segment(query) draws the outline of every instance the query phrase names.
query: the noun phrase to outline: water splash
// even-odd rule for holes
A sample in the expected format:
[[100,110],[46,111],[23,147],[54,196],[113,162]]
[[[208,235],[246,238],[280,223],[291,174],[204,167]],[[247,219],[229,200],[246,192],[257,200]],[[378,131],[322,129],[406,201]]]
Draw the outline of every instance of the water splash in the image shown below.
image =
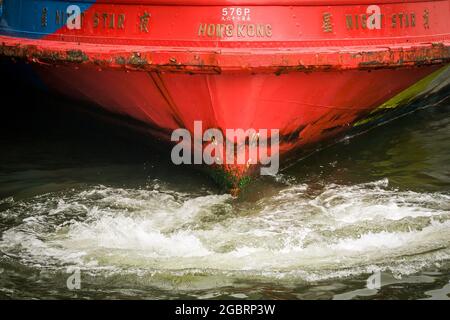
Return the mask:
[[349,186],[329,184],[313,188],[305,184],[290,184],[273,196],[243,204],[228,195],[181,193],[154,184],[142,189],[124,189],[101,186],[86,190],[44,195],[25,201],[6,200],[1,203],[7,207],[0,215],[16,219],[16,226],[3,231],[0,248],[5,255],[19,259],[24,263],[58,270],[73,264],[90,272],[143,275],[150,277],[189,277],[189,288],[206,285],[201,281],[193,287],[191,277],[195,274],[214,279],[214,285],[225,285],[237,278],[278,279],[282,281],[313,281],[371,272],[375,270],[389,270],[398,274],[408,274],[450,258],[450,195],[443,193],[421,193],[391,189],[387,178],[376,182]]

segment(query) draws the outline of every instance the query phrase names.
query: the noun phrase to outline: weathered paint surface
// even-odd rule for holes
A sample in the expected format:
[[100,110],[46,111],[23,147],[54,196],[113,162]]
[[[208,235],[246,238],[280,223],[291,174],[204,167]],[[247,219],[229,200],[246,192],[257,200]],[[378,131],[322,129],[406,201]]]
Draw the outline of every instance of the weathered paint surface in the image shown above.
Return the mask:
[[434,72],[398,94],[370,112],[367,118],[361,119],[354,124],[354,127],[358,127],[381,119],[386,114],[390,112],[391,110],[407,106],[415,100],[424,95],[433,93],[440,88],[443,88],[450,85],[450,64]]
[[232,51],[208,52],[159,49],[144,47],[120,46],[110,46],[104,45],[100,48],[93,44],[76,45],[51,41],[35,40],[19,40],[15,38],[0,36],[0,54],[4,56],[23,58],[33,62],[45,64],[58,64],[75,63],[93,67],[160,72],[199,73],[220,74],[226,72],[265,73],[273,73],[278,75],[290,72],[307,72],[358,69],[374,70],[373,69],[442,64],[450,61],[450,42],[444,42],[433,44],[425,43],[410,47],[409,45],[383,48],[357,47],[343,47],[327,50],[323,48],[298,50],[294,52],[277,52],[270,55],[260,50],[254,50],[249,53],[238,55]]
[[[358,124],[377,119],[377,113],[393,102],[398,104],[432,88],[430,82],[450,60],[450,0],[410,1],[381,0],[371,12],[369,0],[342,0],[336,1],[314,0],[227,1],[223,0],[153,1],[137,0],[131,5],[121,1],[72,1],[4,0],[0,17],[0,55],[29,62],[48,87],[73,98],[94,103],[111,112],[136,119],[158,131],[158,136],[169,140],[171,132],[179,127],[193,131],[194,121],[202,121],[204,128],[233,129],[280,129],[280,153],[283,159],[297,150],[307,149],[346,132]],[[256,167],[251,165],[222,165],[212,169],[214,177],[230,189],[237,190],[247,184]],[[80,8],[80,27],[72,30],[65,22],[67,17],[64,13],[70,4]],[[247,146],[240,152],[250,153]]]

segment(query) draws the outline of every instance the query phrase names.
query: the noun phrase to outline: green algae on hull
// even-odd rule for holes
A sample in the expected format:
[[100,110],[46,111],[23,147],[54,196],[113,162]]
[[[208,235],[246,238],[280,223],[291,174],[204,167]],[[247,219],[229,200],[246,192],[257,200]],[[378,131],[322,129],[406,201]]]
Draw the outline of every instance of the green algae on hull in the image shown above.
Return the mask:
[[436,88],[439,84],[441,79],[447,77],[450,72],[450,65],[446,65],[416,83],[379,106],[372,111],[369,116],[356,122],[353,126],[356,127],[370,123],[380,119],[387,113],[393,110],[410,104],[413,100],[418,98],[418,97],[431,91]]
[[244,175],[232,170],[230,171],[218,166],[214,166],[212,167],[208,167],[207,171],[209,175],[215,182],[218,186],[230,193],[234,196],[236,196],[244,189],[254,180],[249,172]]

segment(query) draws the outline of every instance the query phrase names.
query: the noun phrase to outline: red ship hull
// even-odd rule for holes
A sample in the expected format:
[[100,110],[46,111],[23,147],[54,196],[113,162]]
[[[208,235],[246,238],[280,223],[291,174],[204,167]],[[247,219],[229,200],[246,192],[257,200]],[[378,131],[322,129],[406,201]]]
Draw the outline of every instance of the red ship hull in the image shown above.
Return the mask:
[[[377,118],[377,114],[397,107],[449,81],[450,43],[450,1],[381,1],[372,9],[367,1],[333,1],[331,6],[325,1],[236,1],[213,1],[208,5],[199,1],[134,1],[135,5],[124,5],[119,1],[86,1],[90,6],[83,9],[80,28],[61,27],[33,38],[28,34],[34,25],[21,27],[20,34],[9,32],[14,21],[11,15],[15,7],[6,0],[3,14],[10,23],[0,31],[0,54],[30,61],[39,76],[48,87],[75,99],[91,102],[111,112],[136,119],[154,129],[155,134],[169,141],[172,131],[183,127],[194,133],[194,121],[202,121],[204,128],[217,128],[223,132],[229,129],[278,129],[280,134],[279,154],[284,158],[297,150],[309,150],[318,144],[341,135],[364,121]],[[228,188],[240,188],[257,166],[244,164],[218,165]],[[43,28],[44,18],[51,19],[51,9],[40,3],[37,23]]]

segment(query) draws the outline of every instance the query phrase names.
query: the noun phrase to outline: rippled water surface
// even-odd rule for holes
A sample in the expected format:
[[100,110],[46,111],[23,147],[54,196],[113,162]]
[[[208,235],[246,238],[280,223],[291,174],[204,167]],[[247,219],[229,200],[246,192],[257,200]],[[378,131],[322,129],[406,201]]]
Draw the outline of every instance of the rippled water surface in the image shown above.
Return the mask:
[[[181,298],[386,299],[449,299],[450,215],[450,103],[443,103],[436,107],[423,110],[317,153],[273,178],[265,178],[256,182],[238,199],[222,193],[201,172],[171,166],[165,157],[134,135],[116,135],[116,128],[61,108],[28,106],[27,116],[20,112],[10,116],[1,131],[0,187],[0,298]],[[81,290],[69,291],[66,285],[69,272],[78,268],[81,276]],[[367,289],[365,279],[380,272],[381,288]]]

